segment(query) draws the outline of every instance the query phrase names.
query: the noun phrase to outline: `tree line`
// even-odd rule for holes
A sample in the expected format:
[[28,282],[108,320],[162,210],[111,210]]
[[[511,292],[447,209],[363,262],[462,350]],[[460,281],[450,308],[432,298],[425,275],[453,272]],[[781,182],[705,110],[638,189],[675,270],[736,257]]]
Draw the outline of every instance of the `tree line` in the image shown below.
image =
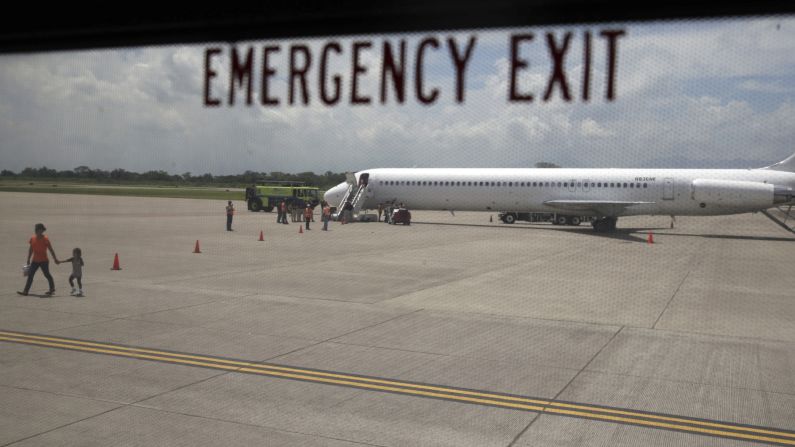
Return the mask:
[[[317,174],[313,172],[289,173],[277,171],[267,173],[248,170],[241,174],[231,175],[215,175],[208,173],[197,175],[187,172],[180,174],[171,174],[163,170],[152,170],[141,173],[134,172],[119,168],[111,170],[93,169],[86,166],[80,166],[71,170],[58,170],[45,167],[38,168],[28,167],[17,173],[4,168],[0,173],[0,178],[24,180],[74,180],[87,183],[136,184],[148,184],[180,186],[244,187],[256,183],[278,181],[300,182],[323,189],[328,189],[346,180],[345,173],[335,173],[328,171],[322,174]],[[546,162],[537,162],[534,167],[541,168],[560,168],[557,164]]]
[[283,181],[300,182],[323,189],[327,189],[345,181],[345,173],[335,173],[328,171],[322,174],[317,174],[313,172],[289,173],[276,171],[268,173],[248,170],[241,174],[233,175],[215,175],[208,173],[197,175],[187,172],[180,174],[171,174],[162,170],[153,170],[140,173],[118,168],[111,170],[93,169],[86,166],[80,166],[71,170],[58,170],[45,167],[35,168],[28,167],[17,173],[7,169],[0,170],[0,177],[7,179],[30,180],[74,180],[88,183],[135,184],[150,184],[182,186],[242,187],[265,181]]

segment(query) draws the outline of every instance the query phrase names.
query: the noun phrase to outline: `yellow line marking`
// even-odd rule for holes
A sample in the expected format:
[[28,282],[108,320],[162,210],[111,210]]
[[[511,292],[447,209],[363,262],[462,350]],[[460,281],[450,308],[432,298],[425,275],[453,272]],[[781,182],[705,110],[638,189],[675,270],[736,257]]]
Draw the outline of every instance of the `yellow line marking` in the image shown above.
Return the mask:
[[[225,370],[246,372],[269,376],[291,378],[308,381],[333,384],[437,398],[554,414],[566,415],[606,421],[621,422],[659,428],[665,428],[712,435],[795,445],[795,440],[760,436],[741,432],[759,433],[795,439],[795,434],[778,431],[680,418],[655,415],[629,411],[562,403],[425,385],[292,368],[184,354],[83,341],[0,331],[0,340],[24,343],[33,345],[59,347],[74,350],[161,361],[177,364],[185,364]],[[646,420],[655,419],[673,422],[681,422],[694,425],[684,425]],[[621,414],[629,417],[613,416],[599,413]],[[569,410],[555,407],[575,408],[582,411]],[[720,428],[738,431],[721,431]],[[526,403],[540,404],[542,406],[530,405]],[[698,425],[718,429],[702,428]]]
[[303,380],[344,385],[360,388],[366,388],[391,391],[406,394],[413,394],[487,404],[512,407],[542,412],[544,408],[485,399],[479,399],[440,393],[433,393],[396,387],[383,386],[344,380],[315,377],[305,375],[279,372],[247,367],[235,367],[202,362],[171,358],[153,355],[131,353],[122,351],[84,347],[78,347],[66,344],[32,340],[16,339],[10,337],[0,336],[0,340],[11,341],[42,346],[62,347],[69,349],[103,353],[127,357],[142,358],[180,364],[188,364],[232,371],[240,371],[272,376],[295,378]]
[[513,401],[538,405],[573,409],[578,410],[591,411],[652,419],[671,422],[693,424],[707,427],[728,429],[795,438],[795,434],[771,430],[681,418],[591,406],[556,402],[527,398],[424,385],[381,379],[354,376],[278,366],[237,361],[211,357],[176,353],[139,348],[128,347],[85,341],[0,331],[0,335],[55,341],[79,345],[106,347],[126,351],[148,353],[159,355],[208,361],[253,368],[283,371],[375,383],[450,393],[455,393],[464,395]]

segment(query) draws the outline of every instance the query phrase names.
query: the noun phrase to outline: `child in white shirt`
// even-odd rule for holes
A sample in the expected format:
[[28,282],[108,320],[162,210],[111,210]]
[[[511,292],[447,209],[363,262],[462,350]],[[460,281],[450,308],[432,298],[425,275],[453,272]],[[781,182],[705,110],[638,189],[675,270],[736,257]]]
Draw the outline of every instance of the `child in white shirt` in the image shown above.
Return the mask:
[[[72,266],[72,273],[69,278],[69,283],[72,288],[71,295],[80,297],[83,296],[82,283],[82,268],[84,264],[82,257],[82,253],[80,248],[73,248],[73,257],[61,262],[71,262]],[[76,280],[78,286],[76,289],[74,285],[74,280]]]

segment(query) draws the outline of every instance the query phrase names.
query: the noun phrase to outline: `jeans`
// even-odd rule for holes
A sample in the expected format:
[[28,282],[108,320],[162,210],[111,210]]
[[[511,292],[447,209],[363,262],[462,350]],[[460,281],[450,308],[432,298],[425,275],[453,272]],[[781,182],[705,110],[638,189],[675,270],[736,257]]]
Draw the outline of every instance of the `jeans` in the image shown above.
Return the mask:
[[233,215],[227,215],[227,231],[231,231],[232,222],[233,218]]
[[42,262],[32,262],[30,265],[30,269],[28,275],[26,284],[24,290],[25,293],[28,293],[32,284],[33,278],[37,270],[40,268],[48,281],[49,285],[49,290],[51,291],[55,289],[54,285],[54,281],[49,271],[49,261]]

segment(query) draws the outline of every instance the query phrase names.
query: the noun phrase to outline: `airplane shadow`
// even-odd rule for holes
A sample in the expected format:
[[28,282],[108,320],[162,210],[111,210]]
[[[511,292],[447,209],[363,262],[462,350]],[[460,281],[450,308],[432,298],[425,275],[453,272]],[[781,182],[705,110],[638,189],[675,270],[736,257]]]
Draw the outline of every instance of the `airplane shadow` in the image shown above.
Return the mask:
[[643,236],[636,236],[632,234],[642,231],[667,229],[667,227],[660,227],[637,229],[627,229],[619,228],[613,233],[598,233],[592,230],[589,224],[576,227],[559,226],[555,226],[551,224],[530,225],[516,224],[507,225],[483,224],[453,223],[423,222],[412,221],[412,224],[446,226],[492,228],[502,230],[527,231],[553,231],[592,235],[602,237],[633,242],[639,242],[646,243],[647,239]]
[[665,233],[664,236],[694,237],[698,237],[720,239],[748,240],[757,241],[766,241],[789,242],[795,242],[795,237],[791,238],[784,237],[762,236],[725,235],[703,234],[674,233]]
[[[615,232],[609,233],[599,233],[584,225],[580,227],[561,227],[548,224],[542,224],[543,226],[515,224],[509,225],[481,224],[456,223],[422,222],[412,221],[412,224],[427,225],[490,228],[503,230],[526,231],[553,231],[584,234],[605,238],[632,242],[647,243],[648,232],[652,232],[670,230],[670,227],[617,228]],[[663,232],[656,234],[666,237],[670,236],[681,237],[700,237],[704,238],[764,241],[795,242],[795,238],[764,236],[724,235]]]
[[[655,230],[664,229],[662,228],[646,228],[642,229],[618,228],[613,232],[597,232],[589,229],[586,234],[593,236],[630,242],[647,243],[648,236],[641,231]],[[576,230],[568,228],[563,228],[559,231],[575,232]],[[642,235],[637,235],[638,232]]]

